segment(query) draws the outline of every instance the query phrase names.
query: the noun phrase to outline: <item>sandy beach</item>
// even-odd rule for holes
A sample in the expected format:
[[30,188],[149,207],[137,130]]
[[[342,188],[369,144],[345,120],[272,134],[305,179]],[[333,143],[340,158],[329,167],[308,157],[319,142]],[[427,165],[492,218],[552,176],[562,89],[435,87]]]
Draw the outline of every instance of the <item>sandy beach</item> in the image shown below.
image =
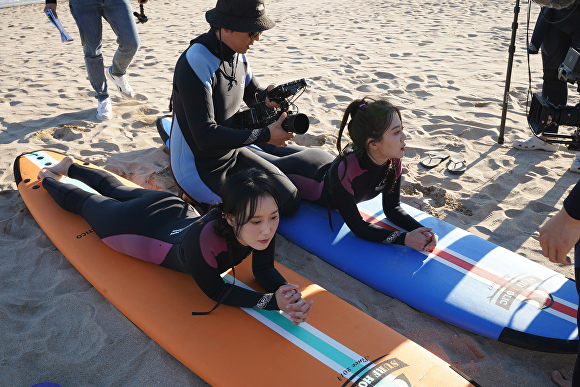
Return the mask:
[[[386,96],[401,108],[408,137],[404,166],[403,201],[572,278],[573,268],[551,264],[541,255],[537,229],[562,207],[562,202],[580,176],[567,170],[576,156],[562,145],[557,153],[512,149],[512,140],[530,137],[525,115],[528,84],[525,27],[527,4],[520,13],[504,145],[497,144],[515,1],[386,2],[373,0],[362,3],[344,0],[268,0],[268,14],[278,25],[263,34],[247,55],[253,70],[263,86],[305,78],[309,87],[296,103],[312,122],[308,133],[294,138],[298,145],[315,146],[336,154],[336,135],[343,111],[352,99],[364,96]],[[0,224],[0,290],[0,386],[29,386],[46,380],[66,386],[204,386],[208,385],[132,324],[82,277],[45,235],[26,208],[16,188],[12,168],[18,154],[45,148],[60,151],[101,166],[147,188],[177,192],[168,172],[169,159],[155,128],[156,117],[167,113],[175,62],[193,38],[209,29],[203,14],[215,5],[215,0],[164,1],[154,0],[144,6],[150,22],[138,25],[142,45],[127,75],[137,94],[135,100],[124,100],[112,90],[114,119],[102,122],[95,119],[96,101],[86,75],[80,38],[66,1],[59,2],[58,14],[74,42],[64,44],[42,11],[43,3],[0,8]],[[536,352],[499,343],[435,319],[365,285],[280,237],[277,248],[277,260],[456,366],[484,387],[522,386],[535,387],[552,386],[551,370],[572,367],[575,356]],[[444,163],[429,171],[418,164],[428,150],[445,150],[465,157],[468,169],[462,176],[448,173]],[[103,51],[107,67],[116,49],[114,33],[105,25]],[[530,56],[533,92],[541,89],[541,57]],[[579,97],[575,86],[569,86],[568,106],[577,104]],[[532,7],[533,22],[539,7]]]

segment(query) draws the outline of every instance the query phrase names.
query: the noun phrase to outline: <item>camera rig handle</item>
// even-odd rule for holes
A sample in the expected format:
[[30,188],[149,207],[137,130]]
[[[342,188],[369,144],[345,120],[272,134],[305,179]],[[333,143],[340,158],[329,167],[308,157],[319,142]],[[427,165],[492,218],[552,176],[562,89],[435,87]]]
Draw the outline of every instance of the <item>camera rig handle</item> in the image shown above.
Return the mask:
[[302,79],[294,81],[281,85],[280,85],[269,91],[267,93],[268,98],[273,102],[280,104],[288,98],[295,95],[300,91],[304,90],[307,85],[305,79]]

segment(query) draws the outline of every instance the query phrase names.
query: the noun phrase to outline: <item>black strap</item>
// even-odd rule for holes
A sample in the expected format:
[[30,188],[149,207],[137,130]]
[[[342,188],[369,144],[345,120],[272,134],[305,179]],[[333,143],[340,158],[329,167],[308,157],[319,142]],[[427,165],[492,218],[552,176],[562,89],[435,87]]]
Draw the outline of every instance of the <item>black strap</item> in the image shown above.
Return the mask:
[[[340,155],[335,158],[326,172],[323,178],[324,183],[323,186],[323,194],[325,195],[326,205],[328,214],[329,224],[332,232],[334,232],[332,222],[331,216],[330,201],[330,193],[331,189],[330,180],[330,174],[332,169],[336,163],[340,163],[345,157],[342,155]],[[339,176],[339,183],[341,178]]]
[[228,255],[230,259],[230,267],[231,267],[234,279],[230,287],[227,291],[210,311],[204,312],[192,312],[192,315],[206,315],[212,312],[213,311],[222,304],[234,288],[235,284],[236,277],[235,276],[235,269],[233,263],[233,256],[230,244],[231,243],[227,242],[228,253],[230,253]]
[[325,197],[327,210],[328,215],[329,223],[331,230],[332,231],[334,232],[332,223],[331,214],[330,203],[330,199],[329,192],[328,194],[329,189],[325,189],[326,184],[323,184],[323,189]]

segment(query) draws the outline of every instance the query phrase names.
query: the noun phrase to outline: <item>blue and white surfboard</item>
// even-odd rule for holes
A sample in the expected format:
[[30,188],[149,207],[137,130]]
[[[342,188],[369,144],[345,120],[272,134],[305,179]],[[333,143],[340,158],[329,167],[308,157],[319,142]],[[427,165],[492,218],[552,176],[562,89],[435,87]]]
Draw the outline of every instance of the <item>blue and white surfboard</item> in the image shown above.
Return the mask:
[[[298,213],[281,221],[278,232],[286,238],[341,270],[380,291],[428,314],[467,330],[498,341],[533,350],[563,353],[576,353],[578,349],[578,330],[576,324],[578,301],[575,283],[559,273],[409,206],[402,204],[405,210],[425,226],[432,227],[439,237],[438,246],[433,253],[419,252],[407,247],[369,242],[356,237],[343,221],[338,211],[333,211],[332,217],[334,232],[329,228],[327,209],[304,201]],[[385,217],[382,208],[382,197],[378,197],[359,204],[359,210],[364,219],[385,228],[396,229]]]

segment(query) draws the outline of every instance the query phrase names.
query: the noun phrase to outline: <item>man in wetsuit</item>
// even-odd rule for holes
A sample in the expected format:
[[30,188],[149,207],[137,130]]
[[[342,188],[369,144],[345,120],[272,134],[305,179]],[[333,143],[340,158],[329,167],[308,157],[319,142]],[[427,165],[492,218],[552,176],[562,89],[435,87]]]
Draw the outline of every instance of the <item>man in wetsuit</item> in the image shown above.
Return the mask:
[[249,105],[255,101],[265,101],[269,107],[278,106],[267,99],[267,89],[260,88],[245,55],[252,45],[259,40],[261,32],[274,27],[275,23],[266,16],[264,0],[218,0],[215,8],[206,12],[206,19],[211,27],[210,31],[195,38],[190,46],[180,57],[175,68],[172,99],[174,113],[170,139],[171,167],[177,184],[187,195],[198,203],[213,204],[220,202],[219,192],[227,176],[239,170],[255,167],[262,169],[274,180],[281,195],[280,210],[282,214],[292,214],[299,209],[300,197],[292,182],[274,166],[251,152],[246,146],[257,143],[267,143],[277,146],[284,146],[294,135],[283,130],[281,125],[286,115],[282,114],[278,121],[265,127],[251,130],[237,126],[235,115],[243,102]]
[[[575,247],[574,253],[575,275],[576,279],[580,278],[579,274],[580,266],[580,182],[578,182],[567,197],[564,202],[563,208],[543,226],[539,229],[540,237],[540,244],[542,248],[542,253],[552,262],[567,265],[571,264],[571,259],[567,256],[574,245]],[[573,373],[573,380],[570,372],[563,370],[554,371],[552,375],[553,380],[560,386],[564,387],[573,386],[580,386],[580,355],[576,360]],[[576,281],[576,287],[580,295],[580,281]]]

